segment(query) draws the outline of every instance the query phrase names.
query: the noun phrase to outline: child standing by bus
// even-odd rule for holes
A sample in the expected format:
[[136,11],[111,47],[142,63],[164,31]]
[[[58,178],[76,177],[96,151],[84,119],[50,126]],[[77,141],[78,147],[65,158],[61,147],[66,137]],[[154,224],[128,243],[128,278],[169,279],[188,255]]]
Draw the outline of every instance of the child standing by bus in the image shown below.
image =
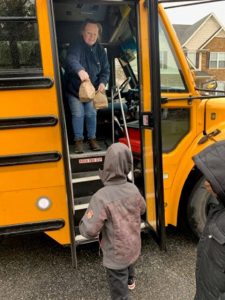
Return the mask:
[[105,266],[110,289],[111,298],[114,300],[119,299],[129,299],[128,290],[135,287],[133,265],[139,257],[141,249],[141,238],[140,234],[141,222],[141,215],[145,212],[146,206],[145,201],[138,189],[134,184],[127,181],[127,176],[132,168],[132,156],[130,150],[125,144],[119,143],[115,143],[110,146],[106,153],[103,170],[100,173],[100,177],[104,185],[104,187],[95,193],[92,198],[85,214],[81,221],[79,228],[82,235],[88,238],[92,238],[98,236],[101,232],[102,238],[100,241],[100,245],[103,252],[103,265]]
[[196,291],[195,300],[221,300],[225,299],[225,141],[221,141],[213,144],[201,152],[193,158],[196,164],[196,165],[206,178],[205,184],[205,188],[218,199],[218,205],[213,205],[209,211],[206,224],[199,242],[197,252],[196,275]]

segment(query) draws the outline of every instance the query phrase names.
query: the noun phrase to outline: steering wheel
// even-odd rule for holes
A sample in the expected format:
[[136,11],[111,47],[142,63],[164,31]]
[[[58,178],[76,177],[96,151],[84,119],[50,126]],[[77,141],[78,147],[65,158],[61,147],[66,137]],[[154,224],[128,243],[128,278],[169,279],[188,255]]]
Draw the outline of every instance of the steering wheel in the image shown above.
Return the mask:
[[120,93],[123,92],[123,91],[129,83],[131,79],[131,77],[127,77],[129,78],[126,78],[126,80],[122,82],[122,83],[118,88],[115,93],[113,98],[116,99],[117,99],[118,95],[118,91],[120,91]]
[[131,80],[131,77],[129,77],[124,80],[126,81],[123,81],[121,85],[119,87],[120,92],[124,92],[123,91],[127,85],[128,85]]

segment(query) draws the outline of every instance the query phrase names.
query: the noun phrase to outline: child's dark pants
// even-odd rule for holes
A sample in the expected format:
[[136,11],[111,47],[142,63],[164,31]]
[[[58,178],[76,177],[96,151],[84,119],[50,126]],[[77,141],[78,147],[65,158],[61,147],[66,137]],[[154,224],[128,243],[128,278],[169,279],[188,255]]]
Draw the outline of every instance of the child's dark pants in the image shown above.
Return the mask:
[[133,278],[134,276],[134,266],[132,265],[124,269],[116,270],[106,268],[107,278],[109,284],[111,299],[114,300],[128,300],[130,299],[129,295],[128,284],[128,278]]

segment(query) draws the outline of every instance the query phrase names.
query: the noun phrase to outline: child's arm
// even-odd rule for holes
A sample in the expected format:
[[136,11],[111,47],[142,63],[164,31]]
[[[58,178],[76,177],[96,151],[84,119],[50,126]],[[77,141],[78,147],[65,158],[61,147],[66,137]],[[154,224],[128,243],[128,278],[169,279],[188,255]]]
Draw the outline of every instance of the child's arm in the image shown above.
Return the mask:
[[92,238],[98,236],[101,231],[102,228],[107,217],[105,209],[101,200],[100,199],[96,199],[94,194],[91,200],[88,208],[79,225],[80,234],[87,238]]

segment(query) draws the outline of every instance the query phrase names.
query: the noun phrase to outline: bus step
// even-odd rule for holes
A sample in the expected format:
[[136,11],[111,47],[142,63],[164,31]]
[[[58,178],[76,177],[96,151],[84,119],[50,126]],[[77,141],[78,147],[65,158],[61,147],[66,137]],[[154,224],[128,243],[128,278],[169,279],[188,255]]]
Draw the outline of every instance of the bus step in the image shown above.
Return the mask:
[[142,221],[141,224],[141,231],[147,228],[148,227],[146,223],[147,222]]
[[75,238],[75,242],[77,246],[83,244],[91,243],[94,242],[98,242],[98,238],[97,237],[92,239],[88,239],[84,237],[81,235],[76,235]]
[[[78,226],[89,204],[91,197],[92,196],[87,196],[83,197],[75,198],[74,205],[74,222],[75,226]],[[78,229],[77,234],[79,234],[79,230]]]
[[101,151],[97,152],[93,152],[78,154],[70,154],[70,158],[71,164],[72,173],[83,172],[95,171],[96,170],[103,169],[104,158],[105,156],[106,151]]
[[82,197],[76,198],[74,200],[74,207],[77,205],[86,204],[90,202],[91,196],[86,196]]
[[89,181],[93,181],[100,180],[99,174],[98,171],[88,171],[90,172],[85,172],[73,173],[72,176],[72,183],[80,183]]
[[103,185],[101,181],[97,171],[93,171],[91,172],[85,172],[74,174],[72,175],[73,191],[74,194],[76,198],[93,195],[96,191],[103,187]]
[[89,204],[90,203],[86,203],[82,204],[74,205],[74,210],[75,212],[79,210],[79,211],[82,210],[86,210],[88,208]]

